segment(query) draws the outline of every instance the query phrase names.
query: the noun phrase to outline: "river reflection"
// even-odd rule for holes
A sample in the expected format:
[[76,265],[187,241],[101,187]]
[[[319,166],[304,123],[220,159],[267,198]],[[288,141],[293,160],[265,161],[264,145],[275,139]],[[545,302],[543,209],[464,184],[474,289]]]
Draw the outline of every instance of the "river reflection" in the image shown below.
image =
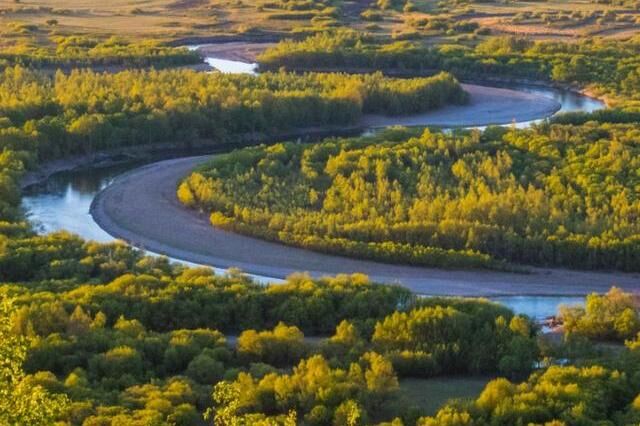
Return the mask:
[[556,314],[560,305],[584,305],[585,298],[581,296],[504,296],[502,297],[492,297],[491,300],[503,304],[511,309],[516,313],[526,315],[537,320],[541,320],[548,317]]
[[45,183],[27,188],[22,199],[22,206],[27,214],[27,218],[31,221],[38,232],[45,233],[63,230],[78,234],[84,238],[101,242],[113,241],[112,237],[100,228],[93,220],[89,213],[91,203],[96,194],[102,189],[109,185],[113,178],[129,169],[139,166],[141,163],[128,163],[130,164],[94,169],[87,169],[70,172],[58,173],[49,178]]

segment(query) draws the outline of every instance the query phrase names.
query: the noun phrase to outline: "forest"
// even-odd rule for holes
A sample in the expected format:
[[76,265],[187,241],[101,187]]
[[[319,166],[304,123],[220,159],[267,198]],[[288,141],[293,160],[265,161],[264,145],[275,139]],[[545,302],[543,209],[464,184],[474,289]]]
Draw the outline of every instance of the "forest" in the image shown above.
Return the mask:
[[462,79],[513,80],[545,81],[573,85],[577,87],[589,86],[596,92],[622,105],[637,109],[640,101],[640,38],[636,37],[623,41],[591,38],[572,43],[565,43],[554,41],[535,41],[514,36],[498,36],[486,38],[472,47],[459,44],[441,44],[429,46],[407,40],[390,43],[380,42],[366,34],[345,30],[315,34],[303,40],[287,39],[268,49],[258,59],[261,67],[268,70],[283,67],[290,69],[303,69],[318,68],[364,70],[371,69],[405,73],[415,72],[428,73],[443,69]]
[[[473,353],[473,334],[457,325],[457,321],[469,321],[477,308],[487,333],[504,347],[495,357],[473,365],[473,372],[504,372],[510,376],[527,374],[534,351],[508,347],[519,336],[506,326],[516,321],[510,311],[485,301],[465,302],[442,300],[435,306],[424,305],[404,288],[370,283],[365,276],[353,275],[314,280],[305,275],[291,276],[286,283],[264,287],[237,271],[215,276],[210,269],[172,265],[164,258],[150,257],[122,243],[97,244],[66,233],[36,235],[20,211],[20,180],[25,171],[46,160],[137,142],[146,143],[155,139],[126,139],[123,132],[137,130],[131,125],[118,128],[110,123],[132,123],[175,106],[175,127],[185,129],[186,115],[208,110],[232,133],[247,130],[233,125],[234,109],[246,104],[230,96],[277,103],[276,96],[310,97],[339,105],[348,102],[334,97],[346,85],[358,85],[362,97],[348,99],[352,112],[378,111],[385,98],[400,92],[407,100],[396,104],[409,108],[432,108],[449,92],[457,103],[466,99],[457,82],[448,75],[414,81],[389,80],[381,76],[353,77],[339,74],[298,76],[283,74],[265,75],[258,79],[238,76],[203,75],[188,71],[130,71],[114,74],[79,71],[51,76],[18,66],[5,69],[2,76],[3,150],[1,156],[0,279],[3,283],[0,331],[3,343],[0,389],[0,423],[40,425],[59,421],[65,424],[205,424],[203,414],[226,394],[211,387],[218,382],[220,389],[232,388],[234,381],[249,377],[255,380],[286,373],[293,365],[309,365],[310,374],[320,374],[324,365],[337,373],[328,379],[327,386],[348,387],[352,403],[344,405],[335,397],[328,401],[321,394],[309,414],[303,401],[281,406],[281,410],[298,410],[301,416],[318,416],[318,425],[342,418],[352,409],[382,420],[409,412],[419,417],[421,410],[412,410],[389,389],[388,399],[377,391],[398,380],[393,365],[405,376],[428,377],[466,368],[465,362]],[[401,343],[385,341],[384,330],[393,322],[416,330]],[[420,325],[432,322],[443,330],[432,340],[443,348],[435,350],[420,343]],[[340,371],[362,367],[362,377],[379,387],[371,390]],[[419,90],[422,106],[407,101],[417,96],[413,92]],[[323,339],[319,345],[305,338],[303,333]],[[408,311],[410,316],[392,317],[397,310]],[[535,344],[530,335],[526,337],[529,349]],[[196,89],[208,82],[213,85],[206,90]],[[507,360],[526,359],[518,364]],[[238,126],[244,116],[236,115]],[[215,124],[202,119],[203,126]]]
[[[320,375],[337,394],[330,398],[320,393],[310,401],[295,401],[299,391],[314,393],[313,384],[298,384],[275,410],[287,414],[291,409],[311,419],[309,424],[324,424],[342,413],[340,392],[346,392],[374,418],[384,419],[391,414],[402,415],[407,407],[392,398],[393,388],[387,389],[386,381],[397,382],[398,377],[429,377],[441,374],[470,371],[476,373],[502,372],[512,378],[527,375],[537,354],[533,325],[524,317],[515,316],[508,309],[488,301],[440,298],[420,300],[403,288],[370,283],[365,276],[353,275],[315,280],[303,275],[291,276],[285,284],[259,285],[237,271],[215,276],[209,268],[190,268],[169,264],[166,259],[148,257],[124,245],[88,243],[67,234],[54,234],[24,242],[21,248],[5,252],[0,259],[4,266],[15,261],[13,253],[31,257],[34,263],[25,265],[33,274],[18,283],[6,277],[2,292],[3,300],[12,302],[2,321],[4,333],[29,339],[29,349],[23,361],[28,383],[65,396],[68,401],[62,418],[74,424],[101,424],[112,416],[129,425],[155,421],[182,424],[202,424],[200,413],[213,404],[210,386],[219,382],[218,388],[241,386],[249,379],[269,383],[297,364],[294,374]],[[271,391],[256,383],[255,403],[247,387],[241,412],[273,411],[265,406]],[[489,339],[496,348],[486,352],[478,342]],[[320,341],[306,340],[304,335],[328,337]],[[362,379],[353,376],[360,367]],[[399,336],[394,330],[405,329]]]
[[214,158],[183,182],[177,194],[184,204],[211,212],[212,225],[315,250],[389,262],[453,268],[466,267],[504,268],[511,264],[555,265],[575,268],[638,271],[640,252],[638,220],[640,213],[637,130],[633,125],[590,123],[581,126],[545,123],[528,129],[490,128],[482,132],[476,130],[448,133],[426,130],[391,129],[369,137],[330,140],[310,145],[289,143],[247,149]]
[[[41,45],[36,45],[32,42],[20,43],[2,50],[0,54],[0,68],[4,68],[18,65],[41,69],[65,69],[91,67],[113,67],[118,66],[130,68],[152,67],[161,68],[165,67],[197,64],[201,61],[199,55],[184,48],[173,48],[156,41],[147,40],[134,42],[115,36],[104,39],[78,35],[74,36],[52,36],[51,41],[51,46]],[[23,30],[30,31],[30,27],[23,25],[15,25],[14,30],[18,31]]]
[[[206,211],[213,226],[313,250],[387,262],[450,268],[483,268],[525,272],[529,264],[595,270],[640,271],[640,132],[640,40],[638,36],[560,40],[489,34],[481,10],[508,15],[522,3],[462,2],[311,0],[262,0],[258,2],[143,1],[138,8],[121,1],[74,8],[33,6],[27,1],[4,2],[0,11],[0,290],[0,425],[154,426],[159,425],[477,426],[512,425],[636,425],[640,423],[640,302],[637,295],[614,287],[607,293],[586,295],[584,306],[560,306],[555,319],[563,326],[549,334],[537,321],[486,299],[423,296],[398,285],[373,282],[362,273],[320,278],[297,272],[278,284],[263,284],[234,269],[220,273],[151,256],[122,242],[101,244],[64,232],[38,234],[21,206],[23,176],[49,161],[139,146],[240,146],[315,128],[355,128],[363,114],[406,115],[470,101],[457,79],[523,79],[576,88],[606,98],[612,108],[592,113],[566,113],[526,129],[490,127],[485,130],[389,129],[358,138],[330,138],[315,144],[288,142],[237,150],[214,158],[175,188],[185,206]],[[207,74],[180,67],[199,63],[197,54],[139,34],[170,38],[207,34],[214,28],[258,38],[263,28],[291,36],[260,55],[260,76]],[[599,2],[596,12],[520,13],[512,19],[525,23],[539,20],[553,30],[562,22],[591,21],[604,33],[634,17],[631,2],[616,2],[630,11],[607,12],[612,2]],[[455,393],[438,409],[429,409],[409,397],[406,384],[471,377],[487,384],[479,394]],[[358,31],[335,30],[344,21]],[[414,75],[406,80],[385,75]]]
[[[299,424],[318,425],[415,424],[419,425],[510,424],[520,418],[539,423],[555,420],[571,424],[587,424],[607,419],[623,426],[638,421],[638,343],[635,337],[640,330],[637,299],[615,288],[605,295],[590,295],[585,308],[565,307],[559,312],[568,325],[563,341],[546,340],[529,318],[515,315],[502,305],[480,299],[417,297],[400,287],[372,283],[363,275],[347,275],[317,280],[301,274],[289,277],[285,283],[263,286],[235,270],[219,276],[207,268],[192,268],[170,263],[165,258],[149,257],[121,243],[97,244],[64,233],[20,239],[20,247],[0,254],[2,265],[18,264],[15,253],[19,253],[31,274],[19,280],[3,277],[0,336],[12,345],[3,346],[2,378],[0,393],[7,395],[17,389],[25,394],[18,406],[11,397],[0,401],[0,419],[8,424],[45,424],[55,419],[71,425],[151,424],[206,425],[203,415],[216,424]],[[426,378],[454,374],[482,374],[493,378],[476,400],[459,401],[430,414],[403,397],[401,382],[408,378]],[[617,340],[627,344],[612,351],[599,349],[596,342]],[[562,367],[558,363],[568,359],[580,365]],[[552,407],[545,402],[549,394],[558,400]],[[624,329],[624,340],[612,335]]]
[[[41,418],[56,418],[72,424],[205,424],[201,414],[208,409],[218,425],[233,422],[275,424],[293,415],[306,424],[343,424],[344,417],[357,416],[359,425],[395,420],[396,424],[438,424],[451,416],[477,418],[479,424],[494,418],[509,424],[509,418],[564,419],[569,423],[607,418],[637,419],[632,403],[640,388],[635,379],[638,362],[635,336],[640,330],[637,306],[630,295],[613,288],[607,296],[589,295],[580,329],[567,328],[567,343],[543,344],[532,321],[484,299],[419,298],[400,287],[370,283],[362,274],[314,280],[304,275],[291,276],[284,284],[260,285],[235,270],[218,276],[209,269],[172,265],[165,258],[149,257],[123,244],[97,244],[63,233],[14,240],[14,246],[0,254],[1,270],[12,270],[15,276],[3,276],[1,335],[23,350],[12,355],[20,369],[9,373],[33,399],[33,404],[45,402],[50,411],[28,424],[42,424]],[[523,388],[501,378],[491,382],[476,401],[444,408],[433,419],[403,399],[399,384],[404,378],[462,374],[489,374],[521,380],[529,375],[536,360],[595,357],[580,338],[608,339],[597,330],[623,330],[628,341],[623,357],[611,359],[606,366],[554,367],[534,373]],[[579,395],[563,389],[563,403],[546,412],[543,395],[571,383],[579,383]],[[15,415],[10,398],[1,403],[0,416]],[[577,398],[586,408],[578,413],[569,409]],[[606,390],[606,398],[591,395],[597,389]],[[616,315],[629,319],[622,328]],[[519,397],[531,405],[524,412]],[[596,312],[613,314],[615,329],[608,316]],[[569,313],[561,313],[569,325]],[[28,273],[15,269],[22,265]],[[568,306],[565,312],[578,312]]]
[[294,129],[317,126],[356,125],[362,113],[404,114],[424,111],[451,103],[465,103],[466,95],[459,83],[449,74],[444,73],[431,77],[405,80],[385,78],[380,74],[357,76],[342,74],[311,74],[265,73],[256,78],[250,76],[200,73],[189,70],[131,70],[111,74],[77,69],[66,75],[59,71],[53,76],[19,66],[6,68],[0,75],[0,150],[25,151],[36,155],[33,161],[41,161],[120,147],[146,144],[179,143],[186,147],[208,141],[211,145],[237,141],[239,137],[249,139]]

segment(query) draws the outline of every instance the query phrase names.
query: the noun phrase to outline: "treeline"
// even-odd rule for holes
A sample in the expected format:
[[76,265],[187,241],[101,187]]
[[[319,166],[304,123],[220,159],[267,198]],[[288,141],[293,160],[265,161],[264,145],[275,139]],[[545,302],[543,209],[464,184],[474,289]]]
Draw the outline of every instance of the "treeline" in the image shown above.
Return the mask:
[[617,108],[608,108],[606,109],[598,110],[591,112],[568,112],[555,115],[548,120],[552,123],[576,125],[576,126],[585,124],[594,121],[601,123],[628,124],[640,123],[640,111],[628,110]]
[[0,54],[0,68],[19,65],[34,68],[60,68],[65,69],[91,67],[125,67],[132,68],[153,67],[160,68],[196,64],[202,61],[198,54],[185,48],[168,47],[158,42],[150,40],[131,42],[114,36],[104,40],[83,36],[75,35],[73,36],[56,36],[51,38],[51,46],[40,43],[19,44],[5,49]]
[[398,406],[398,381],[388,360],[378,354],[371,352],[364,355],[357,361],[344,368],[334,368],[321,356],[315,356],[300,362],[291,373],[271,373],[261,377],[254,377],[250,374],[241,373],[235,381],[223,382],[216,385],[213,396],[215,404],[212,416],[215,424],[241,424],[264,425],[276,424],[343,425],[358,425],[373,424],[377,420],[389,418],[389,414],[399,412],[391,404]]
[[100,244],[84,241],[75,236],[61,233],[42,236],[6,240],[0,256],[0,279],[5,282],[30,282],[28,287],[4,286],[3,290],[17,298],[20,321],[14,324],[17,329],[47,336],[69,322],[73,308],[79,307],[92,317],[101,312],[112,322],[122,315],[137,319],[146,329],[165,332],[177,328],[214,328],[224,332],[232,332],[249,328],[269,328],[281,321],[294,325],[311,334],[328,334],[345,318],[363,323],[372,318],[380,318],[404,306],[409,306],[412,299],[411,293],[404,288],[370,283],[366,276],[356,275],[314,280],[305,275],[293,276],[282,285],[265,286],[254,283],[242,275],[232,273],[227,277],[214,275],[210,269],[186,269],[170,265],[165,259],[144,257],[138,252],[123,244]]
[[407,377],[431,377],[440,375],[463,374],[471,375],[500,373],[509,377],[527,377],[539,355],[535,339],[535,330],[526,318],[519,316],[514,316],[504,308],[488,303],[484,305],[478,302],[435,299],[408,312],[396,312],[376,324],[371,340],[374,348],[388,357],[399,375]]
[[[399,287],[377,285],[358,275],[313,280],[305,276],[292,277],[281,285],[263,286],[236,272],[216,276],[209,268],[189,268],[169,264],[166,259],[149,257],[123,244],[102,244],[87,242],[64,233],[34,237],[25,225],[2,223],[6,235],[0,242],[1,301],[4,308],[8,296],[12,299],[12,309],[1,311],[0,330],[3,344],[0,356],[3,378],[11,373],[11,381],[0,381],[0,394],[14,396],[0,400],[0,424],[48,424],[56,420],[78,425],[127,424],[205,424],[202,414],[211,403],[211,386],[223,379],[234,380],[241,371],[258,377],[278,370],[267,362],[286,369],[314,351],[302,339],[301,328],[312,335],[330,334],[341,321],[348,319],[365,334],[370,333],[376,321],[395,311],[413,305],[413,295]],[[237,350],[218,330],[240,334]],[[255,349],[251,333],[257,336],[267,353]],[[287,356],[283,362],[274,348],[285,347]],[[303,348],[298,353],[288,348],[294,343]],[[293,325],[287,327],[280,325],[281,320]],[[273,333],[264,330],[274,325]]]
[[[113,294],[102,290],[124,277],[107,284],[97,277],[91,285],[83,285],[84,277],[13,283],[3,288],[0,334],[10,344],[1,356],[12,361],[12,382],[29,394],[19,394],[23,402],[33,397],[29,412],[8,398],[0,401],[0,420],[15,419],[18,424],[40,424],[56,420],[80,425],[125,424],[205,424],[202,413],[216,424],[376,424],[434,425],[535,423],[584,424],[606,420],[618,425],[633,424],[638,418],[637,402],[640,347],[636,339],[610,353],[593,356],[593,347],[584,342],[582,354],[575,352],[571,343],[559,341],[552,350],[538,341],[531,321],[487,300],[452,298],[427,298],[414,301],[393,313],[370,313],[366,321],[343,320],[322,339],[306,337],[298,327],[279,322],[272,329],[257,321],[238,336],[224,334],[212,327],[184,327],[178,321],[163,332],[147,325],[146,312],[134,306],[125,314],[109,314]],[[128,271],[147,281],[120,288],[121,297],[155,299],[162,285],[149,279],[157,275],[162,282],[176,283],[179,292],[216,280],[207,290],[217,294],[222,286],[232,293],[259,286],[241,275],[215,276],[208,270],[168,265],[165,259],[144,257],[123,246],[118,247],[138,261]],[[425,417],[424,409],[407,401],[401,389],[402,377],[430,377],[443,374],[498,374],[517,379],[525,378],[536,365],[540,368],[519,386],[501,377],[489,383],[476,401],[464,400],[446,405],[433,417]],[[288,303],[305,294],[315,294],[331,280],[353,292],[338,296],[342,303],[359,298],[365,310],[374,302],[360,298],[371,290],[362,277],[355,276],[315,281],[308,279],[285,299]],[[194,309],[198,304],[175,295],[170,300],[182,313]],[[88,305],[87,288],[95,286],[104,297]],[[613,289],[607,297],[612,304],[628,295]],[[564,360],[573,351],[569,360],[581,366],[557,366],[557,356]],[[288,309],[280,311],[278,319],[287,319]],[[277,284],[261,291],[277,291]],[[11,294],[14,300],[8,306],[6,295]],[[39,317],[39,322],[25,321],[29,317]],[[0,381],[0,392],[10,389]],[[109,263],[109,257],[94,263]]]
[[374,136],[351,139],[330,139],[315,145],[284,144],[246,149],[215,158],[186,179],[178,189],[178,198],[187,205],[210,211],[212,225],[315,250],[396,263],[446,267],[506,267],[505,262],[562,266],[587,269],[605,268],[637,272],[640,258],[640,229],[636,219],[640,209],[637,171],[639,154],[634,125],[599,124],[592,122],[581,126],[545,124],[527,130],[490,128],[485,131],[460,131],[452,134],[393,129]]
[[408,41],[380,44],[367,36],[350,31],[340,30],[332,32],[316,34],[300,41],[285,40],[265,51],[258,59],[262,69],[278,69],[283,66],[292,69],[326,68],[337,69],[371,69],[401,72],[432,72],[436,70],[446,70],[461,78],[508,78],[550,81],[591,85],[600,91],[620,100],[635,100],[630,105],[635,107],[640,99],[640,41],[637,37],[627,41],[589,39],[575,43],[566,43],[551,41],[531,41],[523,38],[509,37],[491,37],[473,47],[458,45],[448,45],[426,46]]
[[[338,424],[355,408],[364,425],[401,416],[410,424],[425,412],[399,398],[398,377],[424,377],[465,372],[523,377],[530,371],[538,355],[533,324],[500,305],[483,300],[446,298],[416,299],[400,287],[372,284],[364,276],[356,275],[313,280],[305,276],[293,276],[282,284],[263,286],[234,271],[220,276],[205,268],[190,268],[168,263],[166,259],[148,257],[122,244],[87,243],[65,234],[54,234],[12,246],[3,255],[2,271],[14,262],[33,260],[18,283],[8,278],[1,291],[3,303],[10,297],[13,308],[2,312],[0,331],[8,341],[24,340],[29,343],[19,367],[27,372],[19,379],[27,389],[45,391],[65,408],[52,411],[57,419],[71,424],[98,425],[116,421],[126,424],[204,424],[202,414],[210,405],[213,385],[215,416],[250,416],[246,419],[294,414],[309,424]],[[0,401],[0,419],[4,416],[5,401]]]
[[[364,111],[390,114],[422,111],[451,102],[464,102],[466,95],[456,80],[446,73],[430,78],[407,80],[386,79],[380,75],[352,76],[341,74],[308,74],[300,76],[286,73],[266,74],[257,77],[237,75],[207,74],[186,70],[148,71],[128,71],[112,74],[75,70],[67,75],[59,71],[53,76],[17,66],[7,68],[0,73],[0,215],[0,221],[15,221],[21,219],[19,181],[25,169],[33,168],[40,162],[74,155],[89,154],[101,150],[138,145],[170,143],[186,148],[203,142],[215,144],[278,133],[300,127],[354,124]],[[7,224],[0,226],[0,233],[11,233],[14,225]]]
[[447,74],[413,80],[392,80],[379,75],[355,76],[343,74],[310,74],[300,75],[281,73],[252,76],[198,73],[190,70],[146,71],[128,71],[112,74],[78,71],[66,75],[60,72],[51,77],[19,67],[5,69],[0,79],[0,149],[36,153],[39,161],[123,146],[169,142],[176,142],[188,146],[204,139],[222,143],[230,138],[252,134],[270,134],[301,127],[354,124],[363,112],[398,114],[418,112],[453,102],[464,102],[467,96],[457,81]]

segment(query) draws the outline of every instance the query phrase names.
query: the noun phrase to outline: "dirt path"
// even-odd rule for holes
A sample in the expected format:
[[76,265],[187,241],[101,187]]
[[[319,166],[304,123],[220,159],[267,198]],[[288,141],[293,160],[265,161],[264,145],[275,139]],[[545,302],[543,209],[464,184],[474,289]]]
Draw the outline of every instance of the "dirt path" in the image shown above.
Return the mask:
[[479,295],[487,296],[516,294],[539,295],[580,295],[595,291],[604,292],[613,284],[629,290],[640,290],[640,274],[571,271],[559,269],[536,269],[530,274],[516,274],[488,271],[466,270],[456,271],[385,264],[322,254],[247,237],[213,228],[205,216],[184,208],[178,201],[175,194],[178,182],[200,163],[206,160],[208,156],[197,156],[163,161],[136,169],[118,178],[97,196],[91,208],[91,213],[99,225],[114,236],[123,239],[136,246],[176,258],[223,268],[236,267],[253,274],[282,278],[296,271],[307,271],[314,276],[333,275],[340,273],[362,272],[368,274],[375,282],[399,283],[418,293],[428,294]]

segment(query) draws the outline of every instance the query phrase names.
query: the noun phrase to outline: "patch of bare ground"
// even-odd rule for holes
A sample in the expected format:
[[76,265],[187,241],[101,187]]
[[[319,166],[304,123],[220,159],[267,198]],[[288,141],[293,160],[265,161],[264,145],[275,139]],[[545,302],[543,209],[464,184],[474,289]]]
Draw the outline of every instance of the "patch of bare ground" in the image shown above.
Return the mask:
[[199,46],[197,50],[201,55],[221,59],[238,61],[250,63],[255,63],[258,55],[268,48],[274,45],[274,43],[244,42],[229,42],[225,43],[207,44]]
[[199,7],[209,4],[209,0],[177,0],[167,5],[167,9],[187,9]]
[[559,28],[549,27],[538,24],[527,25],[525,24],[514,24],[499,18],[483,18],[471,19],[484,27],[490,28],[494,32],[526,36],[534,36],[573,37],[579,36],[582,32],[582,30],[577,28]]
[[354,19],[358,19],[361,13],[368,8],[373,4],[373,0],[353,0],[351,1],[345,1],[341,7],[341,11],[346,17]]
[[560,110],[560,104],[552,99],[538,95],[514,90],[467,84],[462,84],[463,88],[470,94],[470,99],[467,105],[450,105],[420,114],[407,116],[389,117],[378,115],[366,115],[363,119],[363,124],[368,127],[383,127],[393,125],[413,126],[428,125],[451,127],[468,126],[482,126],[494,124],[506,124],[516,122],[525,122],[549,116]]

